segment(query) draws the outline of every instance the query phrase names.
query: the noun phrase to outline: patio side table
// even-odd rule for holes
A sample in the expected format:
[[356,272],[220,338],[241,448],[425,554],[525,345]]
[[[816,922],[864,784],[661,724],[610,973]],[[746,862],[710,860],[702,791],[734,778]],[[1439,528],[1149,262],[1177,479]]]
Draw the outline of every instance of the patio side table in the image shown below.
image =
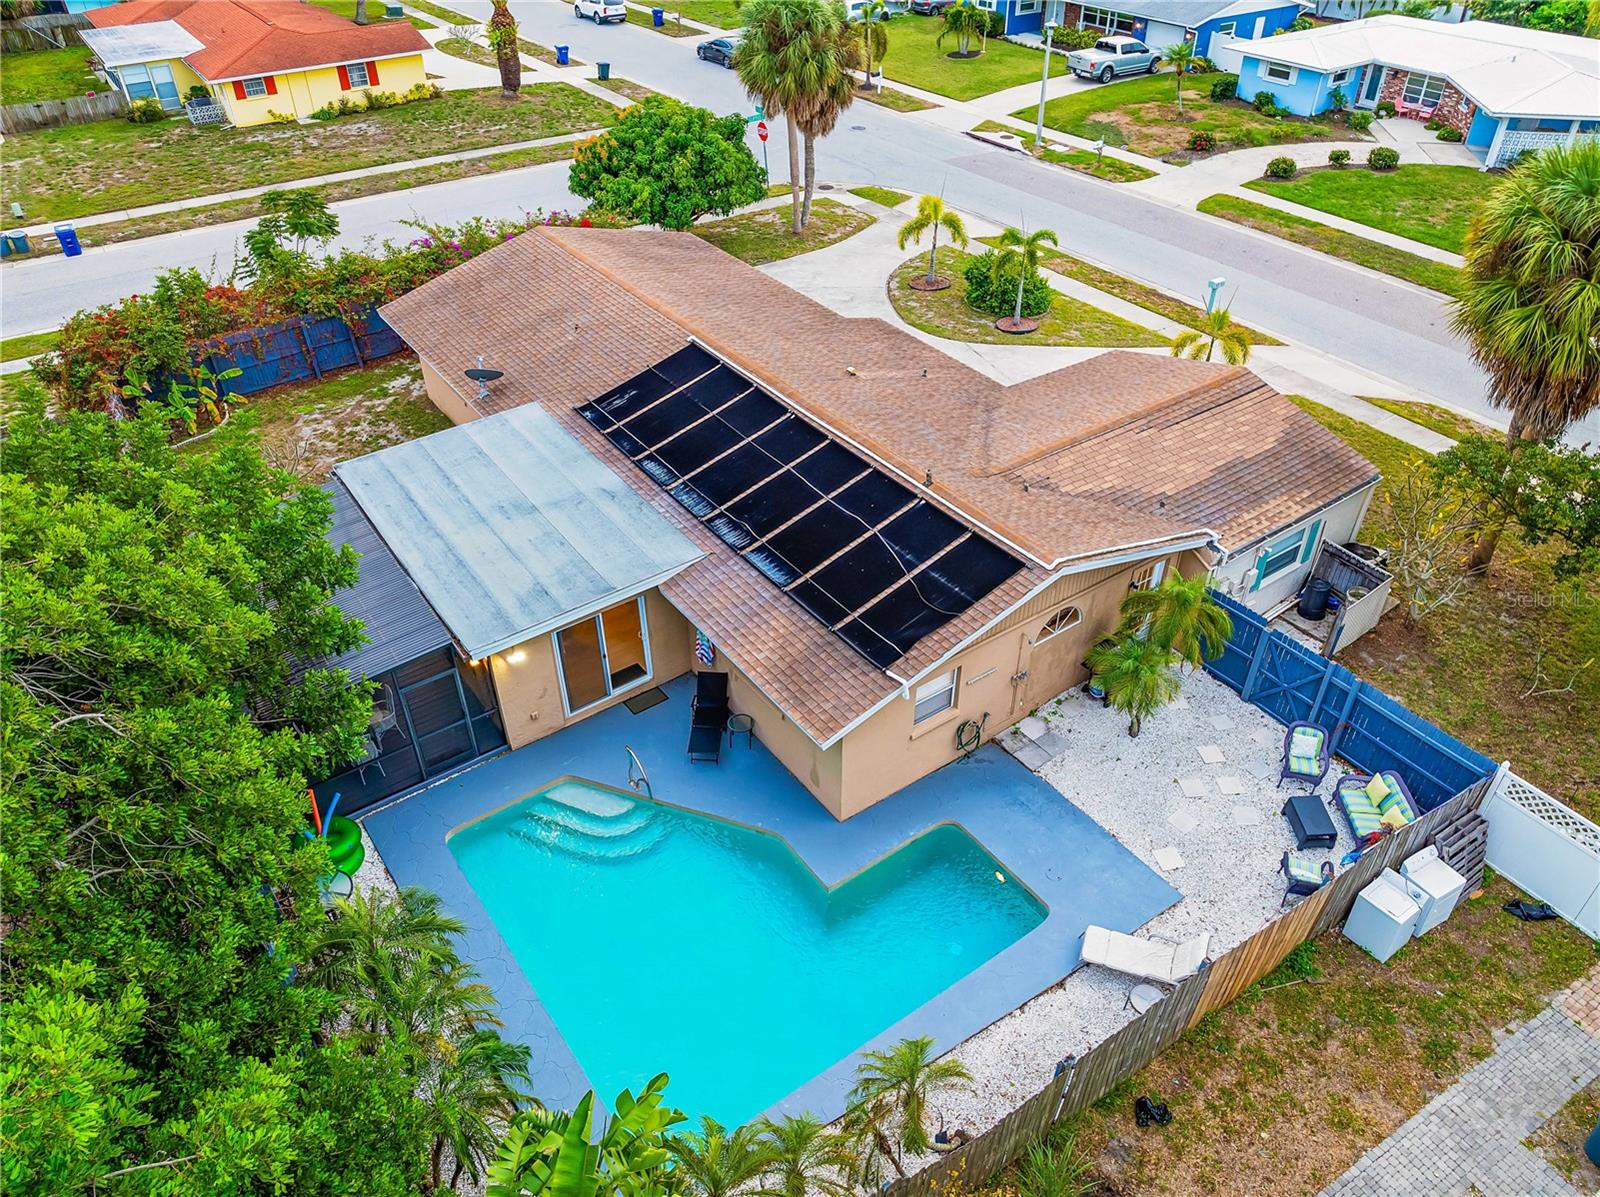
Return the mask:
[[739,733],[747,736],[747,748],[753,746],[753,717],[744,713],[736,713],[729,716],[726,725],[726,729],[729,735],[729,744],[731,749],[735,741],[734,739]]
[[1329,814],[1315,794],[1296,794],[1287,799],[1280,813],[1288,822],[1295,836],[1297,848],[1318,847],[1333,848],[1337,841],[1337,833]]

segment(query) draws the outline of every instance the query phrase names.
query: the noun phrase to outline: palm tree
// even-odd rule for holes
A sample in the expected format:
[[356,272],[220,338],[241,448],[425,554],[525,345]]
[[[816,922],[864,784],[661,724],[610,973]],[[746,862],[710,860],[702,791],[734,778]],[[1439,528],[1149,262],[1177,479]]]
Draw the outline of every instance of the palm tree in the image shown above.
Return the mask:
[[[1503,177],[1480,207],[1466,234],[1462,291],[1451,303],[1451,328],[1470,342],[1474,358],[1488,374],[1490,402],[1510,413],[1509,445],[1556,436],[1600,405],[1600,284],[1600,152],[1600,141],[1590,139],[1541,151]],[[1498,533],[1492,530],[1482,534],[1470,558],[1471,569],[1486,570],[1497,548]]]
[[530,1049],[525,1045],[506,1041],[494,1030],[477,1030],[462,1040],[437,1065],[421,1092],[427,1130],[431,1137],[430,1166],[432,1189],[439,1190],[445,1148],[449,1149],[455,1163],[447,1185],[453,1190],[464,1170],[477,1185],[487,1160],[493,1155],[498,1139],[497,1127],[509,1121],[523,1101],[532,1100],[516,1086],[530,1083]]
[[1137,737],[1144,719],[1176,696],[1179,688],[1178,678],[1171,668],[1174,657],[1173,651],[1153,639],[1125,633],[1090,650],[1087,659],[1112,708],[1130,716],[1129,735]]
[[355,0],[354,11],[354,24],[365,26],[369,23],[367,8],[367,0]]
[[494,50],[501,79],[502,97],[515,98],[520,94],[522,68],[516,22],[509,9],[508,0],[493,0],[493,12],[487,24],[486,40],[490,48]]
[[792,204],[792,232],[799,236],[804,224],[800,138],[803,124],[814,129],[827,120],[824,111],[837,83],[840,69],[839,28],[843,20],[842,9],[823,0],[751,0],[743,6],[744,37],[732,60],[741,82],[751,96],[759,99],[768,115],[786,117]]
[[935,273],[937,243],[940,229],[944,229],[953,243],[962,248],[967,246],[968,238],[963,221],[959,214],[945,205],[941,197],[925,194],[919,200],[916,214],[901,227],[898,234],[898,245],[902,251],[910,244],[919,242],[924,232],[932,233],[928,259],[928,268],[924,290],[939,290],[940,282]]
[[714,1119],[706,1115],[701,1118],[701,1130],[670,1138],[667,1145],[675,1161],[674,1175],[682,1178],[693,1191],[704,1197],[781,1197],[780,1191],[761,1182],[776,1162],[777,1152],[772,1142],[763,1136],[763,1128],[757,1124],[741,1125],[730,1132]]
[[974,33],[986,34],[989,22],[988,12],[976,6],[972,0],[959,0],[944,11],[943,26],[936,39],[936,45],[942,46],[947,36],[954,36],[957,41],[956,54],[962,57],[970,56],[970,40]]
[[1171,356],[1210,361],[1218,348],[1229,365],[1244,365],[1249,358],[1251,347],[1250,334],[1231,320],[1231,308],[1215,308],[1204,315],[1204,328],[1188,330],[1175,337],[1171,349]]
[[373,887],[340,901],[335,908],[336,918],[320,923],[312,957],[312,974],[319,984],[335,992],[351,996],[377,994],[397,959],[420,959],[437,966],[451,965],[459,960],[450,938],[465,933],[465,924],[442,911],[438,894],[410,886],[393,895]]
[[927,1036],[904,1040],[886,1050],[864,1052],[856,1074],[858,1079],[849,1099],[851,1104],[869,1106],[877,1102],[884,1102],[894,1150],[890,1157],[898,1171],[904,1156],[926,1154],[931,1146],[926,1126],[928,1100],[938,1094],[963,1088],[972,1080],[967,1068],[957,1059],[931,1060],[933,1039]]
[[820,1119],[807,1114],[785,1116],[779,1121],[763,1119],[760,1132],[773,1148],[772,1170],[776,1184],[774,1191],[782,1197],[806,1197],[809,1193],[822,1197],[848,1197],[852,1187],[841,1178],[849,1174],[855,1159],[845,1139],[831,1133]]
[[1136,631],[1169,650],[1192,668],[1198,668],[1204,660],[1219,656],[1232,634],[1232,619],[1216,600],[1205,577],[1186,578],[1171,575],[1158,588],[1131,590],[1121,605],[1124,631]]
[[882,1190],[884,1178],[883,1164],[886,1159],[902,1180],[907,1174],[896,1153],[892,1135],[895,1114],[888,1096],[855,1100],[850,1103],[840,1121],[841,1136],[852,1157],[850,1176],[861,1192],[870,1194]]
[[1177,109],[1181,118],[1183,112],[1182,91],[1186,76],[1197,57],[1194,42],[1183,42],[1165,48],[1162,52],[1162,57],[1175,68],[1177,84]]
[[857,21],[860,27],[865,65],[865,88],[871,87],[874,60],[882,61],[888,50],[888,32],[883,18],[887,10],[886,0],[866,0],[859,9]]
[[1029,235],[1016,228],[1006,228],[1000,236],[991,268],[993,278],[997,283],[1010,267],[1015,266],[1018,272],[1018,279],[1013,316],[1009,318],[1011,330],[1024,328],[1022,309],[1026,282],[1037,274],[1039,264],[1043,256],[1043,246],[1047,244],[1053,247],[1059,244],[1054,230],[1040,229]]
[[861,48],[837,5],[827,8],[833,19],[832,28],[819,31],[819,65],[824,68],[822,79],[809,102],[790,110],[796,117],[804,138],[804,192],[801,216],[802,227],[809,221],[815,188],[815,147],[817,139],[832,132],[841,114],[854,100],[853,72],[858,69],[861,59]]
[[478,980],[474,967],[459,960],[443,964],[398,955],[381,967],[374,989],[353,996],[348,1007],[355,1025],[363,1027],[365,1041],[384,1035],[399,1040],[423,1062],[447,1058],[458,1040],[480,1030],[501,1025],[494,1013],[497,1004],[491,987]]

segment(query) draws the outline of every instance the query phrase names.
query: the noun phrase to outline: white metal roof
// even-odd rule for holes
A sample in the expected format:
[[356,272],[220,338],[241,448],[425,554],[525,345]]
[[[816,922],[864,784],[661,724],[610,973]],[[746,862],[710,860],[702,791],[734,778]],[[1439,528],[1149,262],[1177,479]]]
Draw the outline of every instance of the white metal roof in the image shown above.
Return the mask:
[[1385,15],[1281,35],[1240,48],[1244,55],[1323,72],[1370,63],[1445,76],[1481,108],[1500,116],[1546,116],[1586,119],[1600,118],[1600,40],[1481,21],[1439,22],[1394,15]]
[[202,43],[173,20],[166,20],[102,28],[85,28],[79,31],[83,40],[107,68],[183,57],[204,48]]
[[540,407],[532,403],[337,465],[336,475],[464,651],[474,660],[559,628],[659,584],[705,555],[687,538]]

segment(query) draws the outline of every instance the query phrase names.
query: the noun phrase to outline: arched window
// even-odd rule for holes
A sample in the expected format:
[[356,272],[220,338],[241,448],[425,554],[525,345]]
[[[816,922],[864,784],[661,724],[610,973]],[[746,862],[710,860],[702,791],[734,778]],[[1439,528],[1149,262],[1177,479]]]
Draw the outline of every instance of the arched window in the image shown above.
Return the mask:
[[1081,623],[1082,617],[1080,609],[1075,606],[1067,606],[1058,611],[1043,625],[1035,639],[1035,643],[1042,642]]

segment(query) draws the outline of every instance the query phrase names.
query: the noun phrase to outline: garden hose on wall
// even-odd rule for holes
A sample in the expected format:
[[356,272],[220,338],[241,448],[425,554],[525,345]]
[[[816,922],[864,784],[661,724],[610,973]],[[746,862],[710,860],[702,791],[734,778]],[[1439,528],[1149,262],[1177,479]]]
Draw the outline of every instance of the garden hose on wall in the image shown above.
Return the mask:
[[964,757],[970,757],[981,743],[983,730],[989,716],[986,711],[979,720],[966,720],[959,724],[956,733],[956,746]]

